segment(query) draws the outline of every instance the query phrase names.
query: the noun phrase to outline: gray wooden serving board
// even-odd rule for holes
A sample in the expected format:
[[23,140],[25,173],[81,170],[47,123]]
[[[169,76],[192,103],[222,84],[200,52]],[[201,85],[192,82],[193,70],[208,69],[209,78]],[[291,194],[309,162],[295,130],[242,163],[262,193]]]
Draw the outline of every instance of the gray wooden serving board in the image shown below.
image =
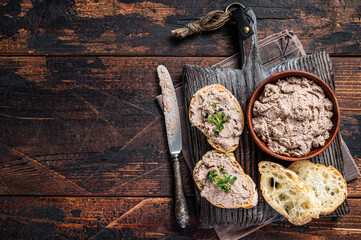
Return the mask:
[[[183,75],[185,103],[187,113],[191,98],[198,90],[205,86],[212,84],[221,84],[231,91],[238,100],[245,114],[250,97],[258,85],[266,78],[275,73],[287,70],[299,70],[311,73],[319,77],[327,83],[333,90],[335,89],[331,62],[328,53],[322,52],[288,60],[267,68],[262,66],[259,59],[257,34],[253,35],[244,42],[244,57],[242,70],[216,67],[212,67],[185,65],[183,68]],[[259,148],[253,141],[248,131],[247,123],[241,136],[239,146],[234,153],[237,159],[244,170],[255,181],[258,192],[258,203],[256,207],[249,209],[224,209],[216,207],[200,196],[196,189],[198,216],[203,228],[212,228],[218,226],[254,226],[280,220],[285,220],[285,218],[276,212],[264,199],[260,191],[259,182],[258,162],[267,160],[279,163],[286,167],[291,163],[282,161],[268,155]],[[207,151],[212,150],[212,147],[208,144],[205,136],[197,129],[191,126],[188,119],[187,125],[188,129],[191,154],[193,168]],[[312,162],[322,164],[327,166],[332,165],[343,174],[343,161],[340,144],[340,135],[338,135],[328,148],[322,153],[311,160]],[[331,214],[326,216],[336,217],[344,215],[349,213],[349,208],[347,200]],[[253,31],[257,33],[256,22],[256,17],[251,9],[247,9],[247,13],[250,18]]]

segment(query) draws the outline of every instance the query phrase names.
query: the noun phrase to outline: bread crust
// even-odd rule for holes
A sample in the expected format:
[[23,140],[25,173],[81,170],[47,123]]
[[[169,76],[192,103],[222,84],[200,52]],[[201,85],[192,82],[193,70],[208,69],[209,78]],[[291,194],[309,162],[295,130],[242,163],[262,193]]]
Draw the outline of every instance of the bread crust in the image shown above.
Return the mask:
[[342,184],[344,185],[346,190],[344,195],[342,196],[342,200],[340,200],[338,205],[331,209],[327,209],[321,208],[321,210],[320,214],[323,215],[327,215],[331,213],[337,209],[345,200],[347,196],[347,184],[342,175],[339,171],[332,166],[325,167],[327,166],[320,164],[316,164],[311,162],[307,160],[302,160],[304,161],[298,161],[291,164],[288,168],[289,169],[293,171],[294,170],[299,167],[302,167],[303,165],[307,165],[311,164],[315,166],[316,167],[323,168],[327,169],[327,171],[333,172],[336,176],[341,177]]
[[212,150],[210,151],[209,151],[204,155],[200,161],[198,161],[193,171],[193,178],[199,190],[202,191],[204,186],[203,186],[197,178],[195,173],[198,168],[206,161],[207,161],[207,157],[213,152],[217,152],[223,155],[237,167],[240,172],[249,182],[252,186],[252,196],[251,200],[242,205],[243,204],[236,205],[232,207],[226,207],[220,204],[215,204],[211,202],[210,203],[220,208],[252,208],[256,206],[258,202],[258,194],[256,189],[256,185],[249,175],[245,174],[244,171],[240,165],[236,160],[235,156],[231,153],[224,152],[216,150]]
[[[237,100],[228,89],[227,90],[224,86],[217,84],[213,84],[204,87],[197,91],[192,97],[191,102],[190,100],[189,115],[189,119],[191,119],[192,115],[191,110],[190,112],[191,107],[194,103],[197,95],[201,93],[202,92],[206,92],[213,88],[217,89],[219,91],[229,95],[230,97],[236,105],[240,113],[240,114],[242,121],[242,127],[241,131],[243,131],[244,127],[244,117],[242,109],[239,104]],[[227,150],[220,146],[215,143],[212,138],[201,129],[200,126],[196,126],[206,137],[208,142],[213,148],[218,150],[222,152],[226,152],[230,153],[234,151],[238,146],[239,142],[231,148]]]
[[[273,208],[282,215],[286,217],[292,224],[300,226],[305,224],[309,222],[314,218],[318,218],[319,216],[320,210],[320,206],[318,207],[318,211],[314,212],[314,214],[305,217],[305,218],[298,221],[294,221],[288,217],[288,214],[277,206],[274,203],[265,192],[266,188],[267,187],[262,184],[263,183],[263,179],[261,178],[265,177],[261,174],[260,188],[263,196],[268,203]],[[267,161],[263,161],[258,164],[259,168],[262,164],[267,164],[276,166],[288,176],[291,180],[295,182],[296,185],[308,192],[313,192],[313,190],[307,185],[300,181],[298,175],[294,172],[286,168],[279,164]]]

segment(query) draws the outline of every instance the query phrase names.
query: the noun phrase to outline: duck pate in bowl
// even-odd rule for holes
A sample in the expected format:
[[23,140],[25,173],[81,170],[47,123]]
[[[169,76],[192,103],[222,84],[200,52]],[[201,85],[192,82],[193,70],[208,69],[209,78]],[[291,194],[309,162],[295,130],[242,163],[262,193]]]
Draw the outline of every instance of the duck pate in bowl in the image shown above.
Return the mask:
[[292,161],[303,160],[311,158],[319,154],[326,149],[335,137],[339,128],[340,118],[339,110],[336,98],[333,92],[327,84],[319,78],[306,72],[298,71],[285,71],[271,76],[262,82],[256,89],[251,98],[247,111],[248,125],[251,134],[258,146],[269,154],[280,159]]

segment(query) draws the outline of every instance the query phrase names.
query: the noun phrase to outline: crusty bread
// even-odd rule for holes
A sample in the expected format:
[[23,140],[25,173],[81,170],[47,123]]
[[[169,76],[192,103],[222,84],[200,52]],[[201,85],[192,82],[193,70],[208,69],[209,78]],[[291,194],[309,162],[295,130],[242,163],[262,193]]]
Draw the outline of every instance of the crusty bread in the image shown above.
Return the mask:
[[[211,89],[216,89],[219,91],[224,93],[224,94],[229,96],[233,101],[237,107],[239,111],[241,120],[242,129],[243,131],[244,123],[244,116],[241,108],[237,100],[228,89],[227,89],[221,85],[217,84],[213,84],[202,88],[195,93],[192,97],[190,104],[189,111],[189,119],[191,119],[192,114],[191,110],[192,106],[195,102],[196,98],[200,93],[209,91]],[[199,125],[197,126],[196,126],[207,138],[208,143],[214,148],[220,151],[225,152],[232,152],[238,147],[239,143],[239,142],[231,147],[230,149],[226,149],[221,146],[220,146],[206,133],[204,129],[202,129]]]
[[[239,171],[239,174],[245,178],[244,183],[250,190],[249,194],[250,196],[248,200],[242,204],[237,204],[230,207],[227,207],[221,204],[218,204],[212,201],[212,199],[205,197],[210,203],[218,207],[223,208],[252,208],[257,205],[258,200],[258,196],[256,188],[256,185],[249,175],[245,174],[242,168],[236,160],[235,156],[231,153],[227,153],[215,150],[213,150],[206,153],[202,158],[196,165],[193,171],[193,177],[196,184],[201,192],[204,188],[204,181],[211,181],[207,178],[206,174],[201,176],[197,175],[198,170],[203,166],[204,166],[211,156],[218,153],[218,156],[223,156],[222,160],[223,159],[230,162],[230,164],[234,166],[237,171]],[[226,197],[225,193],[215,188],[213,194],[222,194]],[[239,177],[236,181],[242,181]],[[214,170],[215,168],[211,169]]]
[[305,224],[312,220],[312,218],[318,218],[321,208],[321,204],[314,194],[313,190],[307,185],[300,181],[299,177],[292,171],[276,163],[265,161],[259,162],[259,171],[261,175],[260,187],[265,200],[277,211],[286,217],[292,224],[299,225]]
[[331,166],[326,167],[326,166],[319,164],[315,164],[307,160],[295,162],[289,166],[289,169],[295,172],[299,176],[300,180],[306,184],[313,189],[316,197],[320,200],[321,204],[321,215],[329,214],[335,210],[338,206],[342,204],[345,199],[347,195],[347,184],[346,182],[338,170]]

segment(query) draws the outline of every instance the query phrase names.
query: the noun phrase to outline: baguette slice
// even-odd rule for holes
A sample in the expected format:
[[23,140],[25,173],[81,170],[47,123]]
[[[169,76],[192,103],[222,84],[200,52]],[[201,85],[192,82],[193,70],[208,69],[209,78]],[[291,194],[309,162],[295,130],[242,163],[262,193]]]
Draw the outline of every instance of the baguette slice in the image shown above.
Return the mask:
[[[217,84],[212,84],[197,91],[192,97],[189,108],[189,118],[192,125],[197,127],[207,138],[207,140],[212,147],[223,152],[232,152],[239,146],[239,138],[243,130],[244,124],[244,116],[241,108],[236,98],[232,94],[231,92],[221,85]],[[225,114],[228,115],[231,111],[235,115],[234,118],[224,123],[224,129],[220,131],[219,135],[214,134],[214,130],[217,126],[213,123],[209,122],[205,116],[212,111],[211,105],[215,103],[220,103],[217,107],[221,107],[225,109]],[[199,104],[206,104],[205,108],[199,109]],[[212,93],[220,94],[218,96],[212,95]],[[228,104],[224,104],[224,102],[228,102]]]
[[318,218],[321,208],[321,204],[314,194],[313,190],[308,186],[302,182],[301,182],[296,173],[278,164],[272,162],[264,161],[259,163],[259,170],[261,175],[260,186],[265,200],[277,211],[288,219],[293,225],[302,225],[308,223],[314,218]]
[[289,166],[289,169],[295,172],[304,183],[311,187],[314,191],[316,198],[320,199],[321,205],[321,214],[325,215],[329,214],[335,210],[338,206],[342,204],[345,199],[347,195],[347,184],[341,174],[338,170],[331,166],[326,167],[326,166],[319,164],[315,164],[307,160],[295,162]]
[[[221,208],[251,208],[257,205],[258,199],[258,195],[256,190],[256,186],[253,180],[246,174],[244,172],[232,153],[226,153],[215,150],[213,150],[206,153],[200,161],[196,165],[193,171],[193,177],[196,184],[201,192],[201,196],[207,199],[212,204]],[[209,179],[207,177],[208,172],[215,170],[219,173],[223,174],[227,173],[238,178],[234,183],[231,183],[231,189],[228,194],[218,189],[216,185]],[[222,172],[221,166],[225,167]]]

